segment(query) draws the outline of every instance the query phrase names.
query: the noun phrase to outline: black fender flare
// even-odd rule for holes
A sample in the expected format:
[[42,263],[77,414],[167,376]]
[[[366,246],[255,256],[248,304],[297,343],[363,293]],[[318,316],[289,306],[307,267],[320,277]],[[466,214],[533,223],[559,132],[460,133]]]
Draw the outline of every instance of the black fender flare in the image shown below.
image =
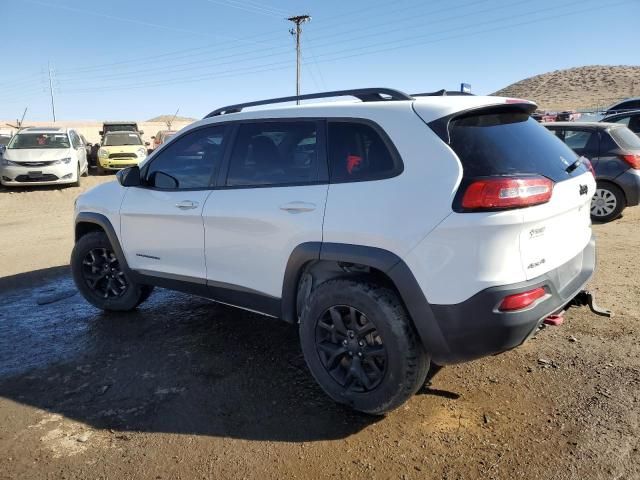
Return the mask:
[[335,261],[358,264],[374,268],[386,274],[392,281],[407,309],[422,343],[436,364],[439,359],[446,359],[449,355],[449,349],[430,305],[412,272],[403,260],[392,252],[375,247],[347,244],[320,242],[309,242],[300,245],[294,249],[288,261],[283,282],[282,301],[282,319],[292,323],[297,323],[296,301],[298,285],[306,263],[319,260]]
[[105,215],[93,212],[79,212],[75,219],[74,230],[74,238],[76,243],[80,238],[78,225],[82,223],[89,223],[97,225],[104,231],[107,236],[117,258],[124,271],[129,275],[133,276],[133,272],[129,267],[122,248],[119,239],[113,226],[109,219]]

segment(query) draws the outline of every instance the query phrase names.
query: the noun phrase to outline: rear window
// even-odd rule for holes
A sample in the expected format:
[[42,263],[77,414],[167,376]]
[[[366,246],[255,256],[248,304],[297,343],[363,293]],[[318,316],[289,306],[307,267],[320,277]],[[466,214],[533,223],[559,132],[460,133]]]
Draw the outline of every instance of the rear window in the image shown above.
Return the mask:
[[524,174],[542,175],[556,182],[564,180],[571,176],[580,175],[586,171],[586,166],[582,165],[567,174],[567,167],[576,161],[577,155],[559,139],[524,112],[518,111],[493,110],[459,117],[452,120],[449,127],[450,146],[459,157],[463,167],[463,176],[467,178],[502,175],[506,176]]
[[328,151],[331,174],[330,178],[332,183],[354,182],[376,180],[393,177],[401,173],[403,169],[402,163],[390,142],[386,142],[380,134],[369,124],[338,121],[328,123]]
[[635,150],[640,150],[640,138],[634,133],[630,129],[626,128],[613,128],[609,131],[611,135],[618,144],[623,148]]

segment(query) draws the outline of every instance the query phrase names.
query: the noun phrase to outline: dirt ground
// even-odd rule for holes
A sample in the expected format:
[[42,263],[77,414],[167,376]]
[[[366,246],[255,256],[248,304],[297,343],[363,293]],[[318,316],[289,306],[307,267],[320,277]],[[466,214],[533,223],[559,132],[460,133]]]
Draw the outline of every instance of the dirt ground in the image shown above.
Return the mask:
[[612,319],[597,318],[585,309],[570,309],[562,326],[545,328],[522,347],[501,355],[440,370],[431,383],[403,407],[382,419],[361,415],[332,403],[316,385],[304,365],[295,328],[282,322],[239,311],[185,295],[159,290],[135,314],[104,314],[86,304],[76,292],[65,268],[72,245],[72,199],[88,186],[107,179],[91,177],[79,188],[0,192],[0,463],[0,479],[143,479],[250,478],[555,479],[640,479],[640,208],[626,210],[624,217],[610,224],[593,226],[598,238],[598,271],[591,285],[600,303],[616,312]]

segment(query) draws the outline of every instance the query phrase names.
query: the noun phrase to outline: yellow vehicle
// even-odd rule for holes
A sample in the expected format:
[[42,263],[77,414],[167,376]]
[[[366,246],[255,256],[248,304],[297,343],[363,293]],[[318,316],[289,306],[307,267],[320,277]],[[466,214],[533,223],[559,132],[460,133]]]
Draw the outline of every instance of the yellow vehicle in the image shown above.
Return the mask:
[[146,157],[147,153],[146,146],[150,145],[143,142],[140,136],[137,132],[127,131],[115,131],[107,133],[103,136],[100,148],[98,152],[97,166],[98,174],[102,174],[109,170],[114,171],[136,165]]

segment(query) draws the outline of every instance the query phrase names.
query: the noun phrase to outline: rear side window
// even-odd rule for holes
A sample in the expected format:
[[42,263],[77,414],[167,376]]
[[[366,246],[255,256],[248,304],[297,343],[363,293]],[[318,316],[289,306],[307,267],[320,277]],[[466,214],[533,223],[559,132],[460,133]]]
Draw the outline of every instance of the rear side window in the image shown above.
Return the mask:
[[640,139],[637,135],[627,128],[613,128],[609,131],[611,135],[619,146],[626,149],[636,150],[640,150]]
[[328,153],[330,165],[330,178],[332,183],[352,182],[383,179],[392,177],[402,173],[403,167],[399,157],[391,145],[384,141],[381,135],[371,126],[363,123],[345,122],[328,122]]
[[587,167],[582,164],[567,174],[567,167],[573,164],[577,158],[576,154],[566,145],[533,119],[527,113],[519,111],[506,111],[502,109],[477,113],[455,118],[450,122],[449,130],[450,146],[459,157],[463,167],[463,177],[470,178],[485,176],[531,174],[544,176],[556,182],[584,173]]
[[226,185],[231,186],[249,186],[303,184],[317,181],[318,173],[317,123],[313,121],[293,121],[289,122],[259,122],[240,125],[231,158]]

